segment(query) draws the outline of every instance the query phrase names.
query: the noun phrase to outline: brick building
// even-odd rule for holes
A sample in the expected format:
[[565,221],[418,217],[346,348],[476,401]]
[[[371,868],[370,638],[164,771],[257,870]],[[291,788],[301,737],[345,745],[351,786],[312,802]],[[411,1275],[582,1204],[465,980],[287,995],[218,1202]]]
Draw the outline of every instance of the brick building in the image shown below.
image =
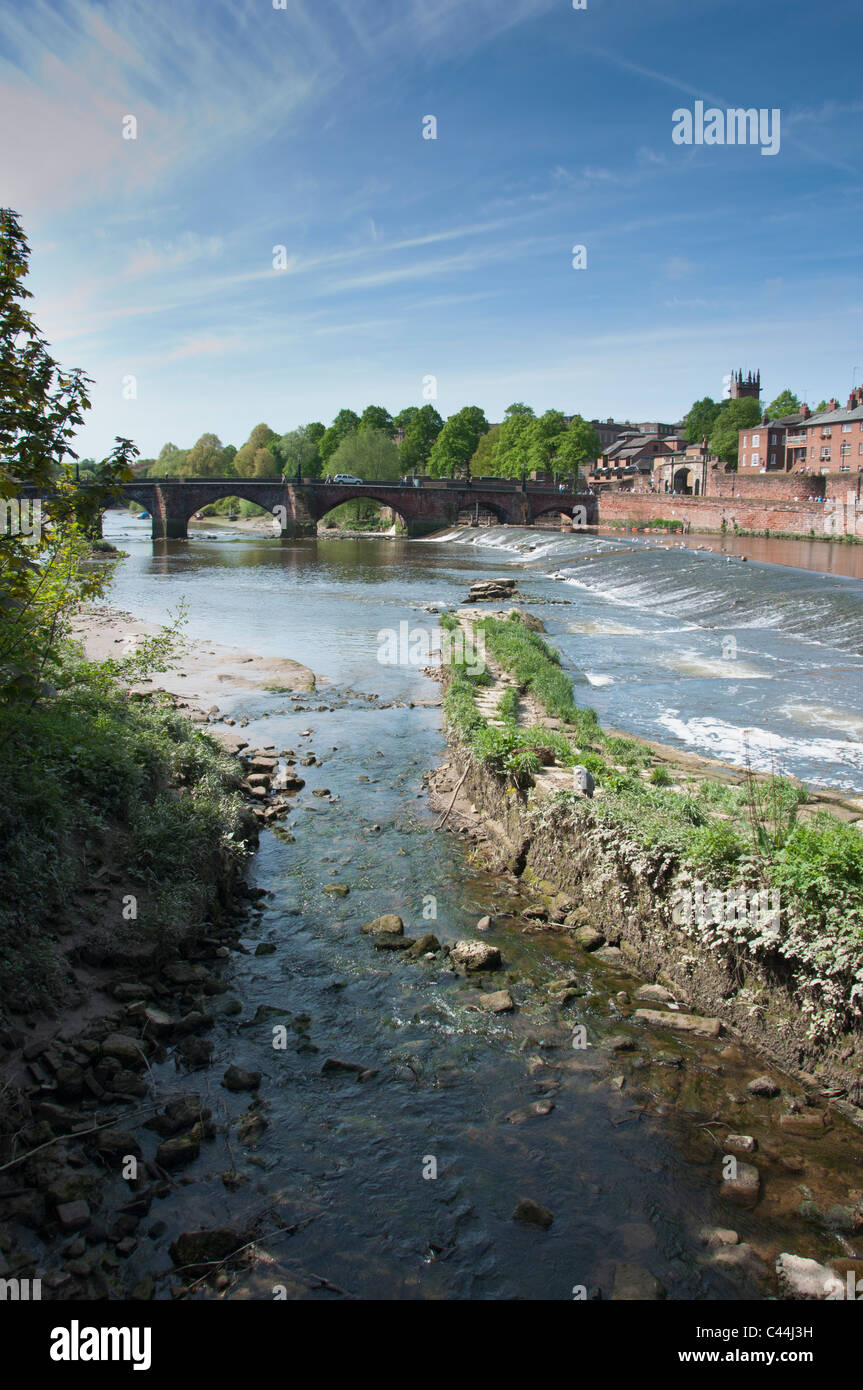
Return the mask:
[[835,399],[829,401],[827,410],[813,415],[805,404],[799,413],[771,421],[764,417],[760,425],[739,431],[738,473],[791,472],[826,473],[863,471],[863,387],[857,387],[850,395],[845,409],[841,409]]

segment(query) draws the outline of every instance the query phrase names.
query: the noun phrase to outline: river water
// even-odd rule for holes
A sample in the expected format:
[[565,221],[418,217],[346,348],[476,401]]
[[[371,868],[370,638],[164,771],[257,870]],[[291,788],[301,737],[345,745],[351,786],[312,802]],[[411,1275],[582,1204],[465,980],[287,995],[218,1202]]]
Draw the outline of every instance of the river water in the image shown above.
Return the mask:
[[[766,1069],[759,1061],[720,1042],[647,1035],[628,1022],[630,977],[575,950],[566,936],[528,928],[519,887],[482,871],[459,836],[435,829],[422,778],[444,755],[437,686],[415,667],[380,664],[380,630],[435,626],[429,606],[459,605],[475,576],[517,574],[523,603],[542,618],[582,696],[608,724],[700,752],[771,765],[823,784],[863,791],[863,666],[860,581],[616,539],[489,528],[427,543],[381,538],[280,541],[194,528],[189,543],[150,544],[147,524],[114,514],[104,528],[128,553],[112,588],[110,603],[159,621],[186,596],[191,636],[299,660],[317,672],[319,690],[297,702],[280,693],[226,693],[219,708],[247,719],[250,742],[317,754],[288,825],[292,843],[264,830],[251,880],[267,892],[225,974],[231,1003],[220,1002],[212,1066],[179,1079],[168,1064],[155,1071],[160,1084],[203,1092],[224,1129],[158,1210],[166,1228],[138,1248],[141,1275],[163,1256],[168,1297],[167,1242],[182,1228],[257,1223],[259,1263],[233,1281],[227,1296],[269,1298],[282,1283],[291,1296],[340,1297],[308,1290],[320,1279],[359,1298],[570,1298],[577,1285],[609,1294],[616,1261],[647,1267],[675,1298],[759,1298],[772,1290],[756,1271],[715,1266],[698,1236],[702,1226],[733,1226],[769,1266],[781,1250],[822,1258],[858,1254],[856,1238],[797,1208],[843,1204],[859,1184],[860,1135],[842,1121],[822,1140],[776,1138],[776,1104],[747,1096],[745,1082]],[[398,912],[412,937],[432,930],[443,942],[474,934],[476,919],[490,912],[505,964],[495,981],[512,989],[518,1011],[492,1018],[476,1010],[474,987],[429,962],[412,963],[374,948],[359,926],[386,911]],[[757,1135],[763,1159],[764,1197],[752,1213],[721,1203],[719,1141],[727,1132]],[[261,1112],[268,1126],[253,1145],[242,1144],[234,1127],[250,1102],[219,1087],[231,1062],[262,1073]],[[523,1196],[538,1200],[555,1215],[550,1230],[522,1226],[511,1214]],[[576,978],[579,996],[564,1009],[547,1001],[546,985],[562,975]],[[364,1065],[374,1076],[321,1072],[327,1057]],[[629,1033],[631,1051],[609,1051],[608,1037]],[[273,1048],[273,1026],[288,1025],[288,1049]],[[522,1119],[525,1108],[548,1098],[551,1113]],[[589,1048],[571,1046],[574,1025],[586,1025]],[[219,1175],[237,1170],[244,1182],[230,1191]],[[350,888],[342,900],[322,891],[334,882]],[[789,1152],[804,1159],[802,1171],[782,1166]]]

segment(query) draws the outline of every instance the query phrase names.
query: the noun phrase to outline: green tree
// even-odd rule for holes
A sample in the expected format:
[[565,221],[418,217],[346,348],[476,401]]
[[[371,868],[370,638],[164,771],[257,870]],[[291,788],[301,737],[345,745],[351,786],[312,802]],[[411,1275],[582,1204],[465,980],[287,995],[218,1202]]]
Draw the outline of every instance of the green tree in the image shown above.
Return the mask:
[[434,406],[428,404],[420,408],[413,408],[413,413],[405,428],[405,435],[399,447],[403,472],[425,470],[433,447],[444,425],[443,419]]
[[318,444],[325,427],[319,425],[320,435],[314,425],[307,425],[288,432],[280,437],[271,447],[283,473],[289,478],[296,477],[298,470],[302,477],[308,479],[321,476],[321,461]]
[[685,434],[688,442],[700,444],[705,437],[709,440],[717,419],[722,409],[722,404],[714,401],[709,396],[695,402],[685,417]]
[[392,436],[395,428],[393,418],[385,408],[380,406],[368,405],[363,412],[358,425],[358,432],[365,433],[372,431],[382,431]]
[[415,406],[409,406],[398,413],[394,418],[394,424],[395,428],[404,430],[417,412],[419,408]]
[[[237,476],[244,477],[254,476],[258,464],[257,457],[259,449],[268,448],[278,437],[272,429],[264,423],[260,423],[253,428],[247,441],[237,452],[234,461]],[[273,474],[278,471],[273,458]]]
[[360,421],[359,416],[351,410],[345,409],[339,411],[330,427],[324,431],[319,442],[319,452],[324,465],[328,465],[332,457],[344,439],[350,434],[358,430]]
[[333,474],[350,474],[366,481],[377,480],[396,480],[401,472],[399,451],[389,434],[383,429],[349,433],[343,440],[329,461],[329,471]]
[[[121,483],[132,479],[131,463],[139,452],[129,440],[118,438],[113,452],[93,468],[93,479],[83,489],[75,479],[73,439],[89,406],[90,379],[80,370],[65,371],[52,357],[25,303],[32,295],[24,286],[29,264],[29,247],[17,214],[10,208],[0,209],[0,499],[3,503],[4,524],[0,533],[0,702],[23,697],[32,701],[47,691],[44,678],[53,673],[69,623],[80,602],[103,593],[113,571],[111,566],[94,566],[90,560],[90,538],[102,507],[121,501]],[[43,504],[41,523],[20,496],[24,485],[53,490],[51,498]]]
[[725,401],[709,438],[709,449],[722,460],[737,467],[739,434],[740,429],[748,429],[762,420],[762,405],[752,397]]
[[499,436],[496,453],[496,476],[520,478],[524,472],[532,467],[530,455],[535,436],[536,417],[533,408],[522,402],[515,402],[506,409]]
[[786,387],[768,406],[766,412],[768,419],[773,420],[778,419],[784,416],[798,413],[801,408],[801,403],[797,397],[790,389]]
[[482,436],[470,461],[470,476],[475,477],[491,477],[500,476],[497,471],[496,456],[501,429],[501,425],[494,425]]
[[602,448],[601,440],[592,425],[579,415],[575,415],[568,426],[549,440],[550,458],[546,468],[550,467],[555,477],[564,475],[571,476],[576,485],[580,478],[580,466],[587,460],[594,460],[600,456]]
[[449,417],[438,435],[429,457],[428,470],[431,475],[437,477],[452,477],[466,473],[481,436],[489,430],[489,424],[482,409],[477,406],[467,406]]
[[204,433],[189,451],[186,461],[187,476],[198,478],[220,476],[224,450],[221,440],[214,433]]

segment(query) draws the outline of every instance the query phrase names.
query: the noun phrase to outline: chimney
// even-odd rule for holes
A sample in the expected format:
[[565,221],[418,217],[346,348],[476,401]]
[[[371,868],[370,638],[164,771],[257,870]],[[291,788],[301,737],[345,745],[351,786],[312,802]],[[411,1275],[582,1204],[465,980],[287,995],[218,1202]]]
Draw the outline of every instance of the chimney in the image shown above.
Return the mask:
[[769,418],[766,412],[762,415],[761,425],[766,427],[769,423]]
[[827,410],[830,412],[835,411],[839,409],[839,404],[835,397],[831,397],[830,401],[828,403]]
[[801,415],[803,420],[808,420],[811,414],[810,407],[804,402],[801,408]]

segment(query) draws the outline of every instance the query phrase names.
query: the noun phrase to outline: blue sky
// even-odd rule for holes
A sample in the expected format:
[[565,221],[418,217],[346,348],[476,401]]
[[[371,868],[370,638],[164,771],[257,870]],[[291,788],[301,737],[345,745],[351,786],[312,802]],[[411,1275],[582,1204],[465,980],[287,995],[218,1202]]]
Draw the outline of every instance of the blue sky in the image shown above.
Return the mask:
[[[590,0],[577,12],[569,0],[283,0],[193,0],[91,5],[0,0],[0,200],[20,212],[31,244],[34,311],[59,360],[94,377],[93,408],[77,447],[102,456],[120,433],[152,456],[167,439],[188,446],[206,429],[239,446],[260,420],[281,431],[346,407],[423,405],[423,378],[434,376],[442,415],[476,402],[495,420],[514,399],[600,417],[677,420],[696,397],[722,395],[722,377],[736,367],[760,367],[767,400],[788,384],[812,403],[863,380],[861,289],[863,162],[859,3],[824,0]],[[696,102],[781,110],[781,149],[773,158],[750,146],[677,146],[671,140],[673,110]],[[573,245],[587,246],[587,269],[572,269]],[[273,247],[286,246],[288,270],[273,270]],[[137,117],[137,140],[122,139],[123,117]],[[425,115],[437,117],[437,140],[421,138]],[[123,381],[135,377],[137,398],[124,399]]]

